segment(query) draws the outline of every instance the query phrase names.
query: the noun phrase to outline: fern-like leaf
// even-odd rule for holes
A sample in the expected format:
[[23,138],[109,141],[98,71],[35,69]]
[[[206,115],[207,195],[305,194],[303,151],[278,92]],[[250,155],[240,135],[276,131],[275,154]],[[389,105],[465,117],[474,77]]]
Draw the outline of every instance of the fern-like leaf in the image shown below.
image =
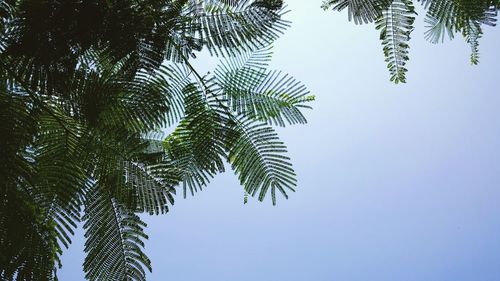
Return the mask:
[[164,142],[168,157],[181,172],[182,176],[182,181],[185,197],[188,189],[193,194],[199,189],[201,190],[215,174],[224,171],[223,158],[225,154],[223,140],[223,124],[224,120],[220,114],[215,110],[217,102],[213,97],[206,97],[193,83],[185,88],[186,96],[186,115],[176,129]]
[[336,11],[341,11],[347,8],[348,12],[348,17],[349,21],[353,20],[357,24],[369,23],[374,21],[381,16],[383,11],[391,4],[391,0],[325,0],[322,5],[323,10],[332,9]]
[[471,54],[470,58],[471,64],[479,64],[479,40],[483,33],[481,25],[495,26],[498,9],[496,1],[483,0],[479,1],[449,0],[438,1],[432,0],[420,0],[428,12],[426,18],[426,22],[428,25],[428,29],[425,34],[427,39],[432,43],[436,43],[443,40],[446,33],[450,39],[454,39],[454,34],[458,32],[462,34],[465,40],[471,46]]
[[85,238],[86,236],[85,251],[87,254],[84,264],[84,268],[87,280],[145,280],[145,269],[151,270],[151,263],[142,250],[144,246],[143,240],[148,238],[143,230],[146,225],[139,217],[132,212],[128,210],[119,202],[108,193],[106,186],[98,183],[89,194],[84,217],[85,221],[84,228],[86,229]]
[[254,197],[258,192],[258,200],[263,201],[268,191],[270,191],[273,205],[276,205],[276,190],[280,191],[285,198],[288,198],[287,191],[295,191],[296,181],[296,176],[288,157],[284,155],[287,152],[286,147],[279,139],[275,131],[264,123],[256,122],[250,119],[244,118],[239,118],[233,122],[233,126],[230,129],[231,132],[228,145],[228,157],[233,169],[238,176],[247,193]]
[[407,69],[404,67],[409,59],[409,47],[408,42],[410,39],[410,35],[413,30],[415,8],[410,0],[394,0],[387,9],[383,11],[383,15],[376,20],[376,27],[380,32],[380,39],[382,42],[384,54],[386,58],[387,66],[391,75],[390,80],[396,83],[405,83]]
[[[176,30],[180,34],[177,36],[172,36],[173,40],[177,38],[186,38],[185,34],[190,34],[191,41],[199,41],[201,45],[207,48],[211,54],[219,56],[235,55],[247,50],[259,49],[268,45],[278,38],[289,25],[289,22],[281,18],[285,12],[283,8],[283,3],[279,0],[232,1],[231,5],[213,5],[212,1],[200,1],[196,0],[187,5],[184,13],[191,15],[178,22]],[[178,40],[172,43],[182,48],[189,45]]]
[[268,47],[248,54],[247,56],[239,56],[236,58],[231,58],[222,63],[215,71],[215,75],[230,109],[238,115],[244,115],[253,119],[281,126],[285,126],[286,123],[291,124],[304,124],[306,121],[301,109],[311,108],[306,103],[315,99],[310,95],[305,86],[301,84],[291,77],[278,71],[267,71],[265,67],[271,55],[271,51]]

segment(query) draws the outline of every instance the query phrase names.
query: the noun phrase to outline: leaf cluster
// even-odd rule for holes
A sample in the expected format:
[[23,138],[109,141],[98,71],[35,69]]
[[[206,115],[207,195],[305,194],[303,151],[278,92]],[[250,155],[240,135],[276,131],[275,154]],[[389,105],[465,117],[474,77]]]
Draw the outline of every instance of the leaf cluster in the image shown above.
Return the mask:
[[[85,260],[83,266],[87,280],[145,280],[146,272],[152,270],[151,262],[145,253],[146,227],[139,214],[165,214],[172,207],[177,186],[182,186],[185,195],[203,189],[214,176],[230,166],[240,180],[246,195],[255,196],[262,201],[269,192],[275,205],[277,191],[287,197],[288,192],[295,190],[297,179],[285,147],[272,127],[306,123],[303,111],[314,98],[301,83],[290,76],[266,69],[272,53],[270,45],[289,24],[282,18],[284,7],[281,1],[245,0],[109,1],[55,1],[8,0],[0,2],[0,143],[2,158],[0,165],[0,280],[56,280],[62,251],[70,245],[75,230],[81,222],[85,230]],[[202,75],[192,66],[191,59],[202,49],[223,59],[213,74]],[[174,126],[175,130],[165,137],[164,130]]]
[[[408,0],[324,0],[322,8],[341,11],[347,8],[349,20],[353,20],[357,24],[374,22],[380,33],[383,49],[390,75],[390,80],[396,83],[405,83],[407,70],[405,66],[409,58],[409,47],[410,36],[413,30],[413,25],[416,15],[414,1]],[[456,34],[461,34],[471,48],[470,62],[475,65],[479,63],[479,41],[483,33],[483,26],[495,26],[500,5],[499,0],[481,0],[477,1],[463,0],[417,0],[427,12],[425,18],[426,27],[425,38],[432,43],[443,42],[445,37],[453,39]]]

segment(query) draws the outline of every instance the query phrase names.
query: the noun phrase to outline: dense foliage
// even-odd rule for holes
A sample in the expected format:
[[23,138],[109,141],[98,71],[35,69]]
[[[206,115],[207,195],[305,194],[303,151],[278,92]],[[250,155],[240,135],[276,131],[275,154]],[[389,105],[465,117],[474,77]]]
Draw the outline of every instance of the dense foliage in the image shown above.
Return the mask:
[[[262,200],[269,192],[275,204],[277,192],[285,196],[296,187],[296,177],[284,146],[272,127],[306,123],[302,111],[312,99],[305,87],[288,75],[265,69],[272,53],[270,45],[289,25],[283,18],[283,2],[276,0],[144,0],[91,0],[73,1],[5,0],[0,2],[0,183],[0,280],[56,280],[62,250],[70,245],[72,236],[79,222],[84,224],[86,258],[83,266],[87,280],[144,280],[146,271],[151,269],[151,262],[143,251],[146,226],[137,214],[164,214],[172,206],[177,184],[191,194],[207,185],[213,176],[224,171],[227,162],[237,175],[247,194]],[[196,53],[203,50],[224,58],[212,74],[202,75],[190,64]],[[164,129],[176,125],[172,134],[164,136]]]
[[427,29],[425,33],[425,38],[432,43],[437,43],[444,40],[447,35],[452,40],[457,33],[462,35],[471,48],[470,62],[476,65],[479,61],[479,40],[483,33],[483,25],[492,26],[496,24],[500,1],[496,0],[419,0],[415,1],[409,0],[325,0],[322,8],[341,11],[347,8],[349,20],[353,20],[357,24],[370,23],[374,22],[380,33],[384,53],[389,71],[391,76],[390,80],[396,83],[406,82],[406,64],[409,59],[409,43],[416,15],[414,2],[420,2],[427,11],[425,18]]

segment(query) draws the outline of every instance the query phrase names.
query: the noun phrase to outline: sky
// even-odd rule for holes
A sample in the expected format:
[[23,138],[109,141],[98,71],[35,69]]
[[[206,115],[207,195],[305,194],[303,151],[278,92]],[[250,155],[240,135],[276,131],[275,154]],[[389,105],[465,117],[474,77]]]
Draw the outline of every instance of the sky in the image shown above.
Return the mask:
[[[469,65],[469,46],[460,38],[434,46],[424,40],[425,27],[421,10],[412,36],[407,84],[395,85],[390,82],[377,32],[373,25],[355,25],[347,21],[347,14],[321,10],[321,1],[285,0],[291,12],[285,15],[293,24],[275,44],[271,69],[283,70],[303,82],[316,97],[312,110],[306,112],[309,124],[279,129],[280,136],[286,143],[299,179],[298,190],[287,200],[279,197],[277,206],[251,198],[249,204],[243,205],[243,190],[234,174],[230,172],[216,177],[208,187],[193,197],[177,196],[175,205],[166,216],[145,217],[149,239],[146,244],[146,252],[152,261],[153,271],[147,278],[153,281],[237,280],[242,281],[365,281],[458,281],[500,281],[500,93],[499,89],[500,33],[498,28],[486,28],[480,47],[482,60],[478,66]],[[80,227],[71,247],[62,257],[63,267],[58,273],[60,280],[83,281],[83,232]]]

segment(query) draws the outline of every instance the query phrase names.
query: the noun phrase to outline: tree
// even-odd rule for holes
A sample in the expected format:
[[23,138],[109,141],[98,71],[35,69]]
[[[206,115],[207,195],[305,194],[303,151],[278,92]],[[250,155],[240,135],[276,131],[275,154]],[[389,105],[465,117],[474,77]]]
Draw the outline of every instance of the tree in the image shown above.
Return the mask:
[[[273,127],[307,123],[302,111],[313,98],[303,85],[290,76],[266,68],[272,52],[270,45],[289,24],[282,17],[284,10],[282,1],[238,0],[60,1],[11,0],[0,2],[0,144],[2,155],[0,166],[0,279],[5,280],[56,280],[62,249],[69,247],[77,223],[84,222],[86,259],[83,266],[88,280],[144,280],[146,270],[151,270],[151,262],[143,251],[146,224],[139,218],[138,213],[165,214],[174,202],[175,187],[180,184],[186,192],[193,193],[207,185],[213,176],[224,171],[224,163],[228,162],[238,176],[246,194],[263,199],[269,192],[274,205],[277,191],[287,198],[296,185],[296,176],[286,152]],[[224,59],[212,74],[202,75],[191,65],[191,59],[202,49]],[[175,131],[165,137],[161,130],[176,125]]]
[[[407,70],[405,66],[409,58],[409,47],[410,36],[413,30],[413,25],[416,14],[413,0],[324,0],[322,8],[341,11],[347,8],[349,20],[353,20],[357,24],[370,23],[374,22],[380,33],[383,49],[390,75],[390,80],[396,83],[405,83]],[[475,65],[479,63],[479,40],[483,34],[482,25],[495,26],[497,14],[500,7],[500,0],[480,0],[476,1],[464,0],[418,0],[427,11],[425,19],[427,26],[425,37],[430,43],[437,43],[444,40],[447,35],[451,40],[459,32],[471,48],[470,62]]]

